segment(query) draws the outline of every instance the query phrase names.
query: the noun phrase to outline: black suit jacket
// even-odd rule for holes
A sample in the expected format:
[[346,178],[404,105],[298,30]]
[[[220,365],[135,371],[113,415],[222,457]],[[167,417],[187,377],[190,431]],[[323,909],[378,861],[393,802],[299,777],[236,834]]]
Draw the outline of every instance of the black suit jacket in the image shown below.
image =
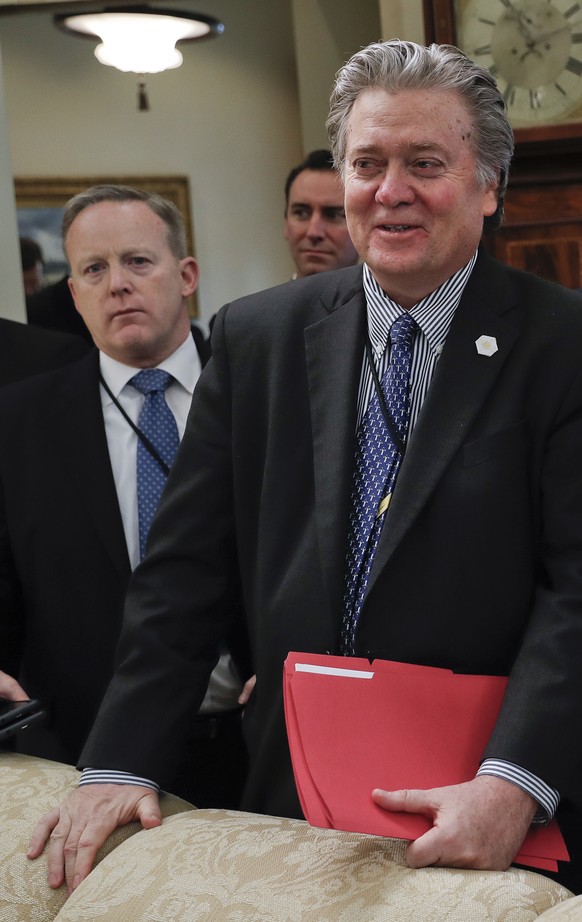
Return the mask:
[[36,374],[40,374],[77,360],[92,348],[73,336],[39,329],[28,325],[4,318],[0,318],[0,386],[22,380]]
[[29,695],[40,698],[48,708],[51,721],[45,726],[31,727],[17,739],[19,750],[71,763],[76,762],[111,674],[120,625],[124,594],[131,571],[106,438],[98,381],[98,352],[94,347],[85,358],[64,368],[6,388],[0,394],[0,427],[4,433],[0,446],[0,668],[17,676]]
[[54,283],[46,286],[39,291],[26,297],[26,305],[27,317],[29,324],[42,328],[53,330],[57,330],[79,336],[92,345],[94,340],[81,315],[77,310],[68,283],[68,276],[66,275]]
[[[180,728],[189,702],[176,691],[189,686],[193,701],[201,700],[217,643],[240,595],[256,664],[257,686],[244,719],[252,761],[244,808],[279,815],[301,816],[288,754],[282,706],[282,665],[288,651],[338,651],[357,394],[364,352],[365,305],[359,267],[322,274],[234,302],[218,314],[213,333],[213,356],[200,380],[183,443],[151,534],[150,555],[134,574],[128,595],[119,664],[81,764],[130,770],[162,781],[176,755]],[[508,268],[481,254],[462,298],[404,460],[376,556],[357,636],[357,655],[395,659],[477,673],[511,674],[506,700],[485,754],[514,762],[532,771],[562,793],[561,814],[571,845],[580,842],[582,806],[582,669],[582,299],[577,294]],[[475,342],[483,335],[496,338],[498,350],[490,357],[478,354]],[[581,886],[579,853],[573,869]]]

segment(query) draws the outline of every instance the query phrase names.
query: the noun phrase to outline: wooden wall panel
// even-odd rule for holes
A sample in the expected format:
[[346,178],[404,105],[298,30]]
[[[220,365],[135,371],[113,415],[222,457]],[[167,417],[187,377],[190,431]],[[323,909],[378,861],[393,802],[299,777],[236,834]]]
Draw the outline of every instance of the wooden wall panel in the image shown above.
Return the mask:
[[564,147],[533,147],[517,149],[507,192],[504,223],[499,232],[483,239],[486,248],[504,262],[573,288],[582,288],[582,152],[577,143],[571,142]]

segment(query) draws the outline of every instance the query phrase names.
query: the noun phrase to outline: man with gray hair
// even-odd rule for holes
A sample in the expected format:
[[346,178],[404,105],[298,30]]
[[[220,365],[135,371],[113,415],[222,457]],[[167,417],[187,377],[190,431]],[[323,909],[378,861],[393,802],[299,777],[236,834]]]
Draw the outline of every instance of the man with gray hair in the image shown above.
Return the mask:
[[134,817],[148,827],[161,822],[156,796],[139,784],[139,777],[157,780],[175,756],[182,714],[167,708],[164,724],[143,719],[161,695],[168,702],[189,685],[193,702],[200,702],[216,647],[233,619],[242,625],[252,644],[258,684],[243,720],[252,763],[242,807],[267,814],[302,816],[286,742],[282,695],[283,662],[291,650],[388,659],[478,674],[510,675],[505,699],[476,777],[464,783],[426,791],[376,789],[369,794],[383,810],[421,812],[433,827],[407,848],[409,865],[504,869],[513,861],[531,824],[557,815],[573,857],[561,878],[581,890],[582,744],[580,737],[582,620],[582,304],[579,295],[494,261],[479,247],[484,225],[499,224],[513,144],[504,104],[492,76],[453,47],[392,41],[363,48],[338,72],[328,125],[334,156],[343,180],[348,228],[364,265],[316,275],[227,305],[216,316],[212,357],[200,380],[185,437],[152,533],[149,557],[134,575],[127,599],[119,662],[80,765],[122,770],[135,787],[85,783],[36,828],[29,855],[38,856],[50,834],[49,881],[74,888],[88,872],[98,846],[115,825]]

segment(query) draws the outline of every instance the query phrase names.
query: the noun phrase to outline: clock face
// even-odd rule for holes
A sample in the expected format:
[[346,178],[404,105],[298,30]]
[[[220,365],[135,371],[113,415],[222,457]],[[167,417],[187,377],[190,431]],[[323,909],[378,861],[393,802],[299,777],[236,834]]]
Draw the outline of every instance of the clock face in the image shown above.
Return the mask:
[[582,3],[573,0],[456,0],[458,45],[470,58],[488,69],[493,74],[506,101],[509,117],[514,127],[556,124],[582,120]]

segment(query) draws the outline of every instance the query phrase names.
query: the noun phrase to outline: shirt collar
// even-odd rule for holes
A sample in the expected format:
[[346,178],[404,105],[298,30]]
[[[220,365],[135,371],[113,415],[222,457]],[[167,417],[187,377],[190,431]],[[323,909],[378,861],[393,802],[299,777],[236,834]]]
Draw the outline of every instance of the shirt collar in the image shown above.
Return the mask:
[[[193,338],[190,333],[183,343],[169,356],[155,367],[168,371],[183,388],[192,396],[198,375],[197,370],[197,353]],[[101,375],[116,399],[130,379],[141,369],[121,363],[100,350],[99,357]],[[103,395],[104,406],[113,401],[108,395]]]
[[[477,258],[477,250],[468,263],[428,295],[411,308],[410,312],[426,337],[433,352],[438,356],[441,352],[455,312]],[[369,336],[372,348],[377,357],[381,357],[385,352],[391,327],[394,322],[403,312],[403,308],[390,298],[382,289],[374,277],[368,265],[363,265],[363,282],[367,308]]]

